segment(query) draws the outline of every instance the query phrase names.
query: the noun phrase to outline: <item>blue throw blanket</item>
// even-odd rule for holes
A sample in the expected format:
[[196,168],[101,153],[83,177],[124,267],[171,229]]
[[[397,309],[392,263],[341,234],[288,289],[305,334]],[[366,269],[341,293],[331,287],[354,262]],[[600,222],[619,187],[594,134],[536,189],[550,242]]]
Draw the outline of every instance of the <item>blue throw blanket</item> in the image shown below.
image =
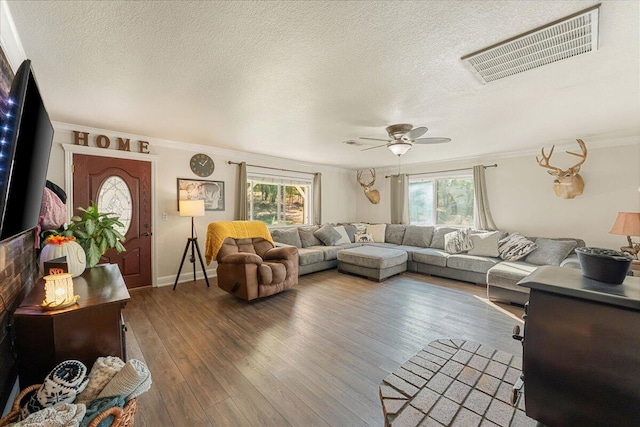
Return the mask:
[[[121,408],[124,406],[124,396],[114,396],[112,397],[107,397],[96,399],[87,404],[86,409],[86,413],[80,424],[80,427],[86,427],[93,421],[95,417],[109,408],[117,406]],[[98,425],[98,427],[108,427],[113,423],[114,416],[110,415],[101,421]]]

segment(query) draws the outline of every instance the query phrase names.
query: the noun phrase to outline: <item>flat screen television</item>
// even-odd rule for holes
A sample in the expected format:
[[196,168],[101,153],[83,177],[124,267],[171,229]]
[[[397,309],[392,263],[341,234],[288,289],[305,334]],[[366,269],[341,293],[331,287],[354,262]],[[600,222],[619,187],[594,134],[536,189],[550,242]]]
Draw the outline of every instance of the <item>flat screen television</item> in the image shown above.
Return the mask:
[[14,236],[34,227],[38,224],[42,197],[44,190],[54,130],[44,105],[31,66],[31,61],[25,60],[19,68],[12,82],[7,111],[3,111],[4,116],[2,122],[0,140],[0,241]]

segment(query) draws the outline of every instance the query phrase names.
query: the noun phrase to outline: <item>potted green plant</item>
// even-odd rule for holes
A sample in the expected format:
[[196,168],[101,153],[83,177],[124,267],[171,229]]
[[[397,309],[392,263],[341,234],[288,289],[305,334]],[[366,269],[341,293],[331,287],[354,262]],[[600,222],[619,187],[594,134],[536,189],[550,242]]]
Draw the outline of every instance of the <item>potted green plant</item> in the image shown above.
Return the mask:
[[78,208],[83,214],[80,216],[72,216],[71,222],[61,234],[65,236],[75,237],[77,242],[81,245],[85,252],[88,267],[94,267],[99,261],[102,255],[110,248],[115,248],[118,253],[126,251],[122,243],[125,241],[125,236],[117,229],[125,227],[114,213],[100,213],[96,204],[92,202],[87,208]]

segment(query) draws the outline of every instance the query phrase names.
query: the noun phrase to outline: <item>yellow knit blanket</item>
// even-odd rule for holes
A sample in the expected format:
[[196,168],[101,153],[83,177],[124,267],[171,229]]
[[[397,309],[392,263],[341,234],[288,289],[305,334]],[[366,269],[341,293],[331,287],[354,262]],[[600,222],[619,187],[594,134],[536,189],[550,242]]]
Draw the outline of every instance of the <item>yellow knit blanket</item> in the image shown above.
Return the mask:
[[255,238],[260,237],[274,244],[274,243],[269,231],[264,222],[258,221],[222,221],[220,222],[213,222],[208,225],[206,241],[205,257],[207,265],[213,260],[217,258],[218,252],[222,246],[224,240],[228,237],[237,239],[248,238]]

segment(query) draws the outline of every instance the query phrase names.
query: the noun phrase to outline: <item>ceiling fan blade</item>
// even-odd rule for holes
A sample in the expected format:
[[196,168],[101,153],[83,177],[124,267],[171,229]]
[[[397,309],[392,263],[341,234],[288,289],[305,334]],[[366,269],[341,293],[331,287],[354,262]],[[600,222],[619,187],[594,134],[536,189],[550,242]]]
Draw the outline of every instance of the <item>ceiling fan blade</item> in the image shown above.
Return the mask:
[[384,147],[388,144],[384,144],[376,146],[363,149],[359,150],[361,151],[365,151],[378,148]]
[[450,138],[440,137],[431,137],[429,138],[423,138],[414,140],[413,142],[417,144],[436,144],[447,143],[451,141],[451,139]]
[[379,141],[383,141],[387,142],[390,140],[388,139],[375,138],[365,137],[359,137],[359,139],[370,140]]
[[428,127],[417,127],[406,133],[403,137],[403,139],[416,140],[414,139],[418,138],[423,135],[428,131]]

